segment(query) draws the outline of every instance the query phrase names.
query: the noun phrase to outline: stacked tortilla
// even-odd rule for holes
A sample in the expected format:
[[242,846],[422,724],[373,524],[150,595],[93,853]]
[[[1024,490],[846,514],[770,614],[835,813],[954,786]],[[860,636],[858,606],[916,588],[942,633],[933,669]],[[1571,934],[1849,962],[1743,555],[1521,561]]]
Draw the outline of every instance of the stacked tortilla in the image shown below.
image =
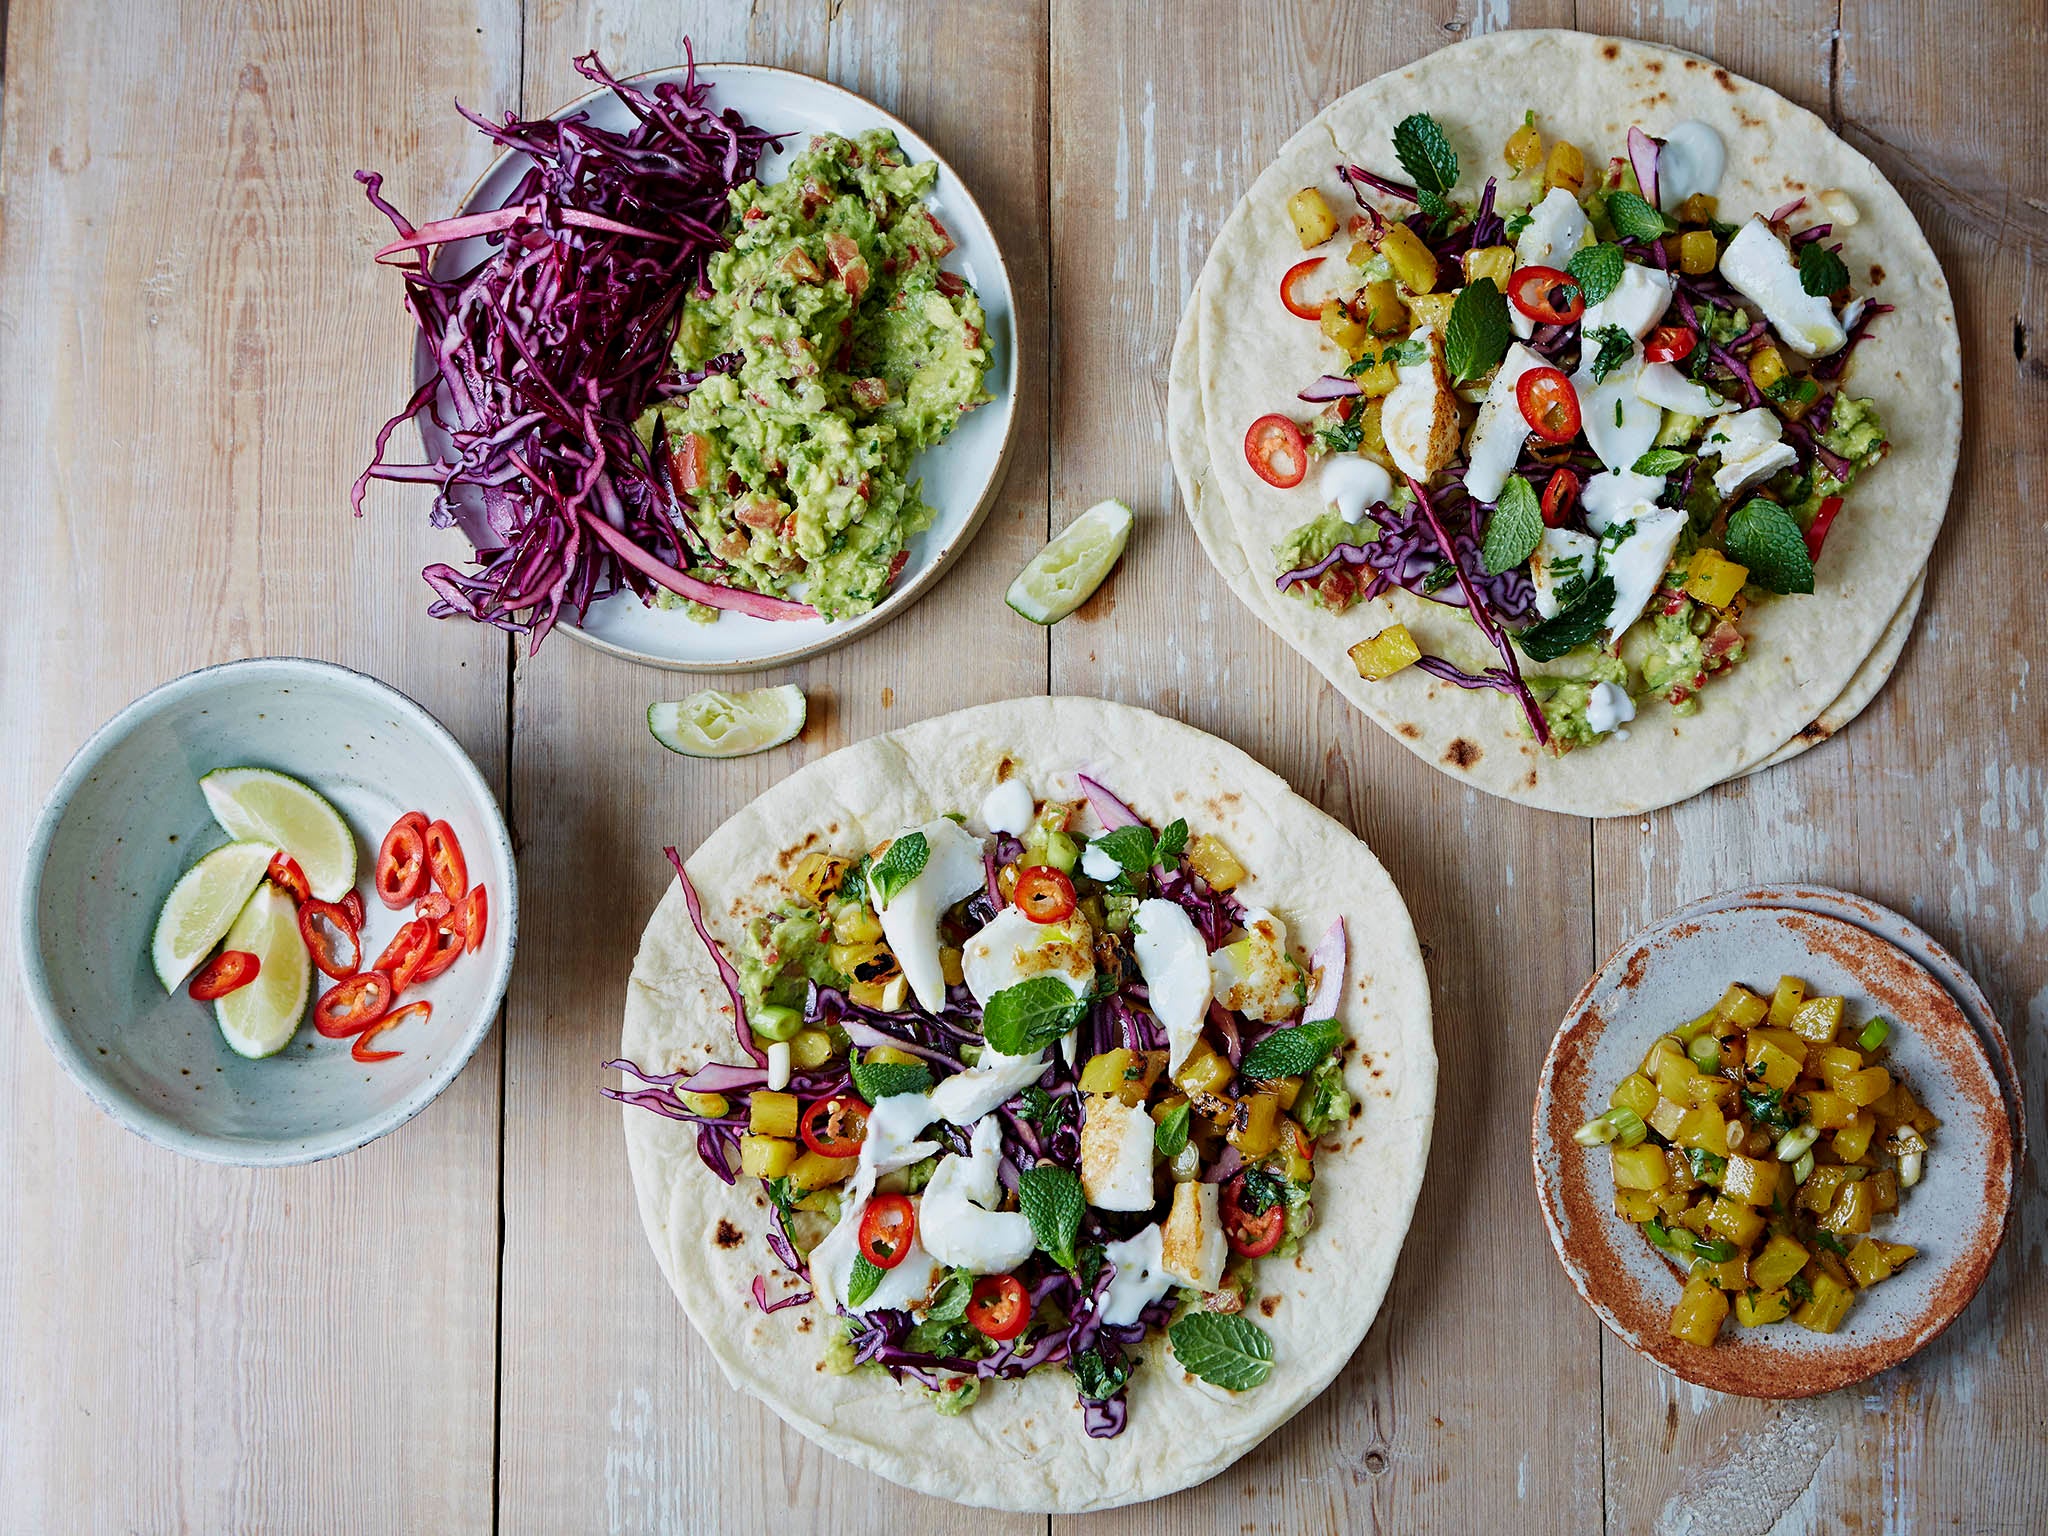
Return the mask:
[[[1831,734],[1867,704],[1895,666],[1921,601],[1923,568],[1942,521],[1958,457],[1961,417],[1960,344],[1947,281],[1908,207],[1879,171],[1807,110],[1692,55],[1620,39],[1545,30],[1501,33],[1453,46],[1348,93],[1299,130],[1241,200],[1219,234],[1180,323],[1172,360],[1167,426],[1187,512],[1210,558],[1242,601],[1368,715],[1430,763],[1486,791],[1545,809],[1594,816],[1637,814],[1794,755]],[[1444,125],[1461,156],[1460,199],[1470,205],[1488,174],[1506,175],[1501,146],[1531,108],[1545,136],[1577,143],[1593,171],[1622,150],[1631,124],[1657,136],[1687,118],[1708,122],[1727,144],[1728,166],[1718,189],[1720,217],[1731,222],[1829,191],[1829,207],[1853,209],[1854,225],[1835,224],[1860,290],[1891,306],[1853,355],[1844,392],[1874,398],[1892,445],[1886,460],[1857,479],[1817,569],[1815,594],[1770,599],[1743,614],[1747,656],[1701,691],[1698,712],[1685,717],[1650,701],[1627,732],[1558,757],[1537,744],[1510,695],[1455,687],[1413,667],[1377,683],[1360,678],[1346,649],[1399,620],[1424,649],[1475,673],[1500,659],[1462,611],[1399,592],[1332,614],[1302,592],[1280,593],[1273,546],[1323,510],[1315,472],[1287,491],[1261,481],[1244,458],[1245,429],[1264,414],[1309,415],[1295,395],[1339,357],[1315,325],[1291,315],[1278,300],[1281,275],[1304,255],[1285,206],[1297,188],[1318,187],[1335,210],[1353,205],[1335,167],[1348,162],[1400,180],[1391,131],[1404,116],[1425,111]]]

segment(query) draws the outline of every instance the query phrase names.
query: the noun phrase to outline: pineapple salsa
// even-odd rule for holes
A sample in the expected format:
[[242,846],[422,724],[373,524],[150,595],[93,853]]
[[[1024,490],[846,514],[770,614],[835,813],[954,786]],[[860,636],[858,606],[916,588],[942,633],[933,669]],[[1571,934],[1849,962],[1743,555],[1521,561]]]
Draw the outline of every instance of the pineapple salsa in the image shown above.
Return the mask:
[[1768,998],[1736,983],[1704,1014],[1656,1041],[1638,1069],[1614,1088],[1608,1109],[1576,1132],[1580,1145],[1610,1147],[1617,1211],[1689,1276],[1669,1323],[1670,1334],[1699,1346],[1713,1345],[1731,1309],[1743,1328],[1790,1320],[1817,1333],[1839,1330],[1859,1291],[1881,1283],[1914,1257],[1917,1249],[1873,1232],[1873,1222],[1896,1214],[1903,1192],[1918,1183],[1937,1121],[1889,1066],[1885,1046],[1893,1025],[1879,1016],[1846,1028],[1843,997],[1808,997],[1803,981],[1787,975]]
[[1455,198],[1460,158],[1443,126],[1424,113],[1400,121],[1392,139],[1409,184],[1340,165],[1359,211],[1342,223],[1319,188],[1301,188],[1287,208],[1305,258],[1284,275],[1278,302],[1322,332],[1329,370],[1299,394],[1321,410],[1308,421],[1272,414],[1252,423],[1245,449],[1253,471],[1278,488],[1300,484],[1317,465],[1321,512],[1275,545],[1279,589],[1338,612],[1397,588],[1465,611],[1502,660],[1477,676],[1424,650],[1396,623],[1351,649],[1361,675],[1375,681],[1418,664],[1445,681],[1512,694],[1537,738],[1558,753],[1601,742],[1653,701],[1688,715],[1712,678],[1744,657],[1744,614],[1757,603],[1813,592],[1826,541],[1855,479],[1889,447],[1876,408],[1840,387],[1851,353],[1885,306],[1855,295],[1836,235],[1859,216],[1847,196],[1833,190],[1733,224],[1722,220],[1716,196],[1726,150],[1710,125],[1687,121],[1658,141],[1636,127],[1604,167],[1576,143],[1546,138],[1533,111],[1502,147],[1507,168],[1470,205]]
[[752,1295],[763,1312],[816,1305],[829,1369],[886,1373],[950,1415],[968,1410],[985,1384],[1040,1371],[1065,1372],[1087,1435],[1107,1439],[1125,1428],[1127,1383],[1143,1352],[1165,1348],[1183,1371],[1231,1392],[1258,1388],[1273,1370],[1273,1341],[1258,1324],[1262,1260],[1291,1258],[1312,1232],[1316,1147],[1359,1113],[1344,1083],[1345,1029],[1336,1017],[1347,957],[1341,919],[1307,956],[1294,947],[1284,920],[1233,895],[1248,872],[1222,840],[1178,821],[1151,827],[1103,785],[1077,774],[1084,799],[1039,798],[1016,776],[994,785],[974,819],[942,814],[859,855],[810,849],[793,861],[779,907],[754,919],[730,957],[707,933],[685,868],[669,850],[699,936],[725,979],[747,1065],[713,1062],[667,1074],[613,1061],[646,1086],[608,1094],[697,1128],[697,1154],[717,1178],[761,1180],[771,1223]]

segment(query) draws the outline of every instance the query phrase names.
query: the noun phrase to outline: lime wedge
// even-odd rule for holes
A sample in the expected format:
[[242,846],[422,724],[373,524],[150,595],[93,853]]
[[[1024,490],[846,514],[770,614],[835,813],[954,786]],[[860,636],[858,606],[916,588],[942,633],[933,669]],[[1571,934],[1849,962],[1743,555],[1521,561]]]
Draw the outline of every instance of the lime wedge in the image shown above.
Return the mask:
[[329,801],[302,782],[266,768],[244,767],[215,770],[201,778],[200,785],[215,819],[233,838],[265,841],[289,853],[301,866],[313,896],[326,901],[339,901],[355,884],[357,857],[355,838],[341,815]]
[[152,940],[152,959],[158,978],[168,992],[175,991],[222,937],[250,899],[277,848],[269,842],[232,842],[207,854],[181,877],[162,906]]
[[243,1057],[258,1058],[276,1054],[290,1042],[305,1012],[310,988],[311,962],[297,923],[296,905],[290,894],[266,880],[248,901],[225,937],[223,949],[255,953],[260,966],[255,979],[215,1001],[220,1032],[230,1047]]
[[738,694],[708,689],[678,701],[651,704],[647,716],[650,732],[663,747],[680,754],[703,758],[732,758],[762,751],[789,741],[801,731],[806,719],[806,699],[801,689],[792,683]]
[[1098,503],[1073,521],[1028,563],[1009,588],[1005,600],[1014,611],[1035,623],[1048,626],[1068,616],[1094,593],[1123,553],[1134,516],[1128,507],[1113,499]]

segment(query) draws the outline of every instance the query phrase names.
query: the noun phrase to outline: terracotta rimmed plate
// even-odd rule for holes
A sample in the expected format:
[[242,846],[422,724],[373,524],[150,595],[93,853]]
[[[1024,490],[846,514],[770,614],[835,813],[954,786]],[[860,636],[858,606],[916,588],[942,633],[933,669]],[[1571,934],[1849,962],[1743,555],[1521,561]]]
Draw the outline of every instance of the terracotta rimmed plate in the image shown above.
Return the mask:
[[[780,68],[742,63],[699,63],[698,76],[712,85],[709,106],[734,109],[763,130],[785,135],[782,149],[762,154],[758,178],[773,184],[816,132],[855,133],[889,127],[913,161],[937,160],[941,173],[927,202],[958,243],[944,265],[967,279],[983,302],[993,361],[985,382],[993,399],[967,413],[946,440],[917,457],[910,469],[936,513],[933,525],[907,542],[909,560],[889,596],[868,613],[851,619],[772,621],[729,612],[713,623],[697,622],[681,611],[653,608],[627,592],[596,602],[578,624],[561,623],[557,629],[614,656],[671,671],[720,672],[786,665],[826,652],[886,624],[909,609],[968,546],[1000,492],[1014,443],[1018,365],[1013,287],[986,216],[951,165],[912,128],[863,97],[823,80]],[[531,163],[523,154],[502,154],[468,192],[458,211],[463,214],[499,207]],[[607,87],[573,100],[550,115],[586,112],[596,126],[630,128],[632,118]],[[481,239],[443,247],[434,260],[437,271],[458,272],[482,259],[489,249]],[[461,565],[483,529],[479,508],[466,505],[459,521],[466,544],[448,557]],[[674,66],[625,77],[624,83],[645,87],[685,78],[686,68]],[[423,341],[415,341],[415,384],[425,383],[436,371]],[[429,421],[422,432],[432,456],[445,454],[447,441]]]
[[1814,912],[1844,920],[1900,948],[1946,988],[1973,1023],[2005,1092],[2013,1136],[2013,1164],[2016,1169],[2024,1165],[2026,1154],[2024,1091],[2008,1036],[1983,989],[1948,949],[1908,918],[1868,898],[1836,888],[1804,883],[1783,883],[1740,888],[1704,898],[1674,913],[1671,921],[1739,907],[1774,907]]
[[[1805,1397],[1856,1383],[1915,1354],[1958,1317],[1984,1279],[2006,1228],[2013,1190],[2013,1139],[2004,1095],[1970,1018],[1942,986],[1899,948],[1850,922],[1815,912],[1747,907],[1669,918],[1620,948],[1573,1002],[1546,1058],[1534,1108],[1532,1147],[1537,1193],[1554,1246],[1576,1288],[1608,1328],[1632,1347],[1695,1385],[1767,1399]],[[1895,1021],[1888,1045],[1893,1064],[1941,1121],[1923,1178],[1884,1224],[1887,1237],[1917,1246],[1920,1255],[1893,1278],[1861,1294],[1840,1332],[1824,1336],[1787,1324],[1745,1330],[1729,1324],[1713,1348],[1701,1348],[1670,1337],[1667,1324],[1684,1276],[1613,1210],[1614,1190],[1607,1150],[1582,1148],[1571,1139],[1578,1126],[1605,1107],[1613,1085],[1637,1067],[1655,1037],[1708,1009],[1732,980],[1768,990],[1781,974],[1799,975],[1815,993],[1845,995],[1854,1024],[1880,1013]]]

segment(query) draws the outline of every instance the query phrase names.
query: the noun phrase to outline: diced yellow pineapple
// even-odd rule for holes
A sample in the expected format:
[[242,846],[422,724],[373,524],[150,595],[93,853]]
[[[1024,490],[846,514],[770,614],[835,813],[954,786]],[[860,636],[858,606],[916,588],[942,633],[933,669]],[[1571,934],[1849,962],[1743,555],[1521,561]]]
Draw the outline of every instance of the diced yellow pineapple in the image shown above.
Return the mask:
[[[1364,397],[1369,400],[1378,400],[1391,393],[1399,385],[1398,371],[1394,365],[1383,360],[1378,360],[1353,376]],[[1363,350],[1370,351],[1372,345],[1368,337]]]
[[1329,240],[1338,230],[1338,221],[1321,191],[1313,187],[1304,187],[1295,192],[1288,201],[1288,211],[1303,250],[1311,249]]
[[1794,1312],[1793,1321],[1814,1332],[1829,1333],[1838,1331],[1854,1300],[1854,1292],[1830,1275],[1822,1271],[1811,1278],[1813,1297]]
[[844,1180],[854,1173],[858,1165],[858,1158],[831,1158],[806,1149],[789,1168],[788,1175],[793,1185],[806,1193]]
[[1781,1288],[1767,1291],[1747,1290],[1736,1296],[1734,1304],[1734,1313],[1738,1325],[1745,1327],[1763,1326],[1783,1321],[1791,1315],[1793,1304],[1789,1291]]
[[750,1131],[757,1136],[776,1137],[793,1139],[797,1135],[798,1101],[793,1093],[759,1090],[752,1095],[750,1103]]
[[1514,266],[1514,249],[1509,246],[1491,246],[1467,251],[1462,258],[1465,281],[1471,283],[1483,277],[1491,279],[1504,293]]
[[1450,316],[1455,305],[1455,294],[1419,294],[1410,299],[1411,320],[1418,326],[1425,324],[1434,327],[1440,339],[1446,333]]
[[1751,1077],[1762,1082],[1768,1087],[1782,1090],[1790,1088],[1800,1075],[1800,1062],[1758,1031],[1752,1031],[1749,1035],[1745,1053],[1745,1062]]
[[1695,193],[1683,200],[1676,211],[1677,216],[1681,223],[1700,224],[1711,223],[1717,219],[1718,200],[1713,194]]
[[1816,1167],[1799,1189],[1797,1203],[1800,1208],[1819,1214],[1824,1214],[1831,1210],[1840,1192],[1851,1180],[1850,1171],[1844,1167],[1829,1165]]
[[1647,1120],[1651,1128],[1668,1140],[1674,1137],[1688,1109],[1684,1104],[1660,1098]]
[[1810,1254],[1805,1246],[1786,1234],[1773,1234],[1750,1261],[1749,1276],[1752,1284],[1764,1291],[1776,1290],[1784,1286],[1805,1267]]
[[1649,1078],[1640,1073],[1633,1073],[1621,1080],[1610,1096],[1610,1107],[1630,1109],[1646,1120],[1655,1109],[1659,1097],[1655,1087]]
[[1843,1262],[1858,1286],[1867,1288],[1889,1278],[1894,1272],[1887,1245],[1866,1237],[1853,1246]]
[[1688,1099],[1687,1084],[1699,1074],[1688,1057],[1667,1055],[1660,1060],[1654,1075],[1660,1095],[1673,1101],[1684,1102]]
[[1832,1090],[1818,1089],[1804,1093],[1801,1103],[1810,1124],[1821,1130],[1839,1129],[1849,1124],[1856,1115],[1858,1107],[1844,1096]]
[[1387,259],[1400,283],[1414,295],[1427,295],[1435,288],[1439,274],[1437,258],[1425,243],[1406,225],[1389,221],[1383,225],[1377,239],[1377,250]]
[[741,1171],[750,1176],[765,1179],[779,1177],[787,1173],[797,1156],[799,1150],[795,1141],[762,1135],[742,1134],[740,1138]]
[[799,899],[814,905],[822,905],[827,897],[838,889],[850,864],[849,859],[819,850],[814,850],[805,854],[788,878],[789,890]]
[[1846,1075],[1834,1086],[1851,1104],[1861,1107],[1873,1104],[1891,1090],[1892,1078],[1884,1067],[1871,1067]]
[[1745,1249],[1752,1244],[1764,1229],[1764,1218],[1761,1213],[1747,1205],[1731,1199],[1725,1194],[1714,1200],[1709,1218],[1709,1227]]
[[1787,1028],[1792,1018],[1805,999],[1805,983],[1801,978],[1787,975],[1780,977],[1772,995],[1769,1008],[1769,1023],[1772,1027]]
[[1614,1179],[1618,1188],[1654,1191],[1663,1189],[1669,1181],[1669,1171],[1662,1148],[1646,1145],[1614,1151],[1612,1155]]
[[1804,1002],[1794,1014],[1788,1027],[1803,1039],[1819,1044],[1826,1044],[1833,1040],[1843,1016],[1844,999],[1838,996],[1811,998]]
[[1831,1145],[1834,1155],[1845,1164],[1859,1163],[1866,1157],[1876,1126],[1875,1116],[1865,1112],[1857,1115],[1848,1125],[1836,1130],[1833,1135]]
[[1244,867],[1220,840],[1206,833],[1197,833],[1188,843],[1186,857],[1188,864],[1213,890],[1229,891],[1246,877]]
[[1768,1012],[1768,1005],[1757,993],[1739,984],[1731,984],[1717,1005],[1716,1011],[1721,1018],[1745,1031],[1763,1022]]
[[1711,273],[1718,263],[1718,242],[1710,230],[1687,230],[1679,238],[1679,260],[1681,272],[1695,276]]
[[1729,1151],[1727,1123],[1717,1107],[1704,1105],[1686,1111],[1670,1139],[1681,1146],[1706,1151],[1718,1156],[1727,1156]]
[[1504,146],[1504,158],[1516,176],[1530,173],[1541,163],[1543,154],[1541,133],[1532,122],[1526,120],[1511,133]]
[[1320,328],[1326,337],[1349,354],[1355,354],[1364,347],[1368,334],[1365,325],[1355,318],[1348,307],[1342,301],[1333,299],[1324,303],[1321,309]]
[[1239,1108],[1226,1139],[1248,1160],[1255,1161],[1271,1153],[1278,1140],[1279,1110],[1276,1095],[1261,1090],[1248,1095],[1239,1102]]
[[1220,1095],[1234,1074],[1230,1062],[1205,1041],[1198,1038],[1175,1077],[1176,1084],[1191,1095],[1199,1093]]
[[1349,648],[1349,654],[1362,679],[1375,681],[1382,680],[1401,671],[1420,659],[1421,650],[1404,623],[1396,623]]
[[1774,344],[1764,343],[1753,350],[1749,356],[1748,361],[1751,378],[1759,390],[1764,390],[1784,379],[1787,374],[1787,369],[1782,355]]
[[1706,1276],[1697,1275],[1688,1279],[1683,1293],[1671,1316],[1668,1332],[1673,1336],[1703,1347],[1713,1344],[1730,1309],[1727,1295]]
[[830,1035],[822,1029],[806,1028],[798,1032],[790,1042],[792,1067],[801,1070],[810,1070],[821,1066],[833,1055],[833,1043]]
[[1405,333],[1409,327],[1408,311],[1400,296],[1396,285],[1390,278],[1371,281],[1353,297],[1352,306],[1354,314],[1362,310],[1366,325],[1375,335],[1386,336]]
[[1557,140],[1551,146],[1547,157],[1544,180],[1546,189],[1561,187],[1576,196],[1583,190],[1586,170],[1584,155],[1577,146],[1566,140]]
[[1616,1213],[1623,1219],[1640,1225],[1657,1218],[1660,1210],[1654,1192],[1622,1188],[1616,1190]]
[[1777,1191],[1781,1165],[1773,1159],[1758,1159],[1737,1153],[1729,1156],[1722,1177],[1722,1193],[1753,1207],[1769,1207]]
[[1820,1220],[1819,1226],[1841,1235],[1868,1233],[1874,1208],[1874,1192],[1865,1180],[1852,1180],[1844,1184],[1833,1206]]
[[1741,592],[1748,575],[1747,567],[1729,560],[1719,551],[1703,546],[1691,556],[1684,587],[1687,596],[1718,611],[1726,609]]

